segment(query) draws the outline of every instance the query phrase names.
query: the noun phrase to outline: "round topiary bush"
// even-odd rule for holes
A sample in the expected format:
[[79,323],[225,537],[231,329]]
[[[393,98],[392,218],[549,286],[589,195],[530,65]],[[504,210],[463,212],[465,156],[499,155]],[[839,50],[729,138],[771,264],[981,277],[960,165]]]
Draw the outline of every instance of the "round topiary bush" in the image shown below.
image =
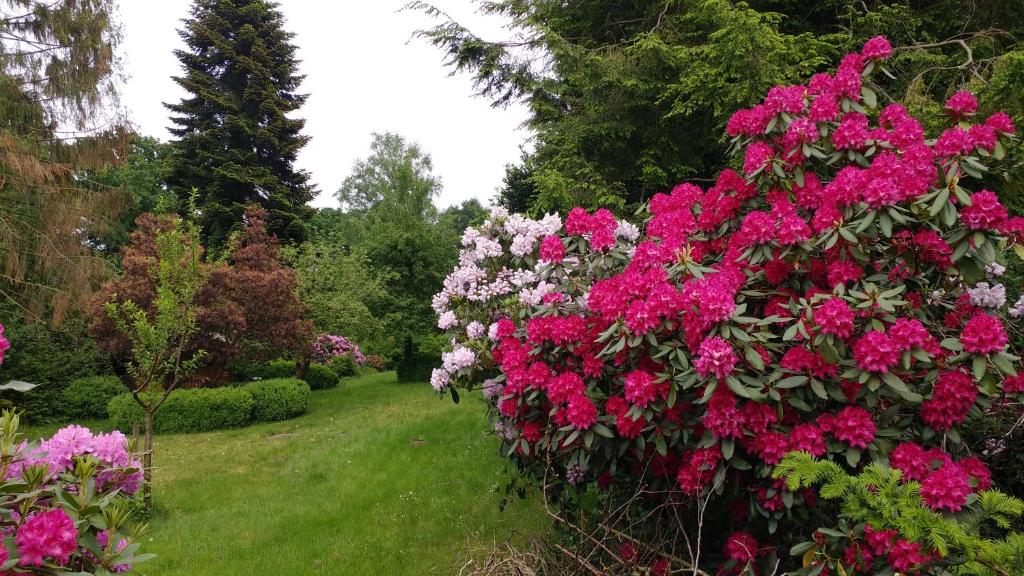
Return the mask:
[[319,390],[333,388],[338,384],[339,378],[337,374],[328,366],[320,364],[310,364],[305,375],[305,379],[309,386],[313,390]]
[[89,418],[104,419],[108,417],[108,404],[113,397],[124,393],[128,390],[117,376],[94,376],[75,380],[63,391],[63,398],[66,415],[73,419]]
[[255,382],[244,385],[242,389],[252,395],[253,403],[252,417],[254,421],[273,421],[289,419],[305,413],[308,408],[310,400],[310,386],[304,381],[294,378],[288,379],[272,379]]
[[[173,391],[154,416],[154,433],[174,433],[201,432],[246,426],[252,421],[254,401],[251,393],[242,387],[223,387],[219,388],[186,389]],[[123,430],[131,430],[133,425],[143,423],[144,412],[128,392],[114,397],[108,405],[109,418],[114,427]]]

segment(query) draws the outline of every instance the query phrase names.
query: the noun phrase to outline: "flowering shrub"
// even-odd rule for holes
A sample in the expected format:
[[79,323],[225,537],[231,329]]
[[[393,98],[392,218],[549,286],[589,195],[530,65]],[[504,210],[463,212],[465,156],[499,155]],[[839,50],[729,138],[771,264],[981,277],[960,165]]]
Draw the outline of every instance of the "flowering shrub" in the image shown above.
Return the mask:
[[[725,541],[718,559],[729,573],[776,565],[781,544],[807,535],[805,517],[819,503],[811,489],[790,490],[771,473],[788,452],[801,451],[857,471],[870,463],[887,463],[919,486],[922,502],[937,513],[950,514],[985,494],[991,477],[983,462],[965,456],[957,429],[969,417],[1017,390],[1019,359],[1009,348],[1007,317],[1019,317],[1024,301],[1007,308],[998,279],[1011,255],[1024,256],[1024,219],[1010,216],[991,190],[969,190],[1004,153],[1003,142],[1015,132],[1011,119],[1001,112],[979,119],[975,97],[959,92],[946,106],[950,127],[931,140],[920,123],[899,103],[881,107],[869,81],[891,51],[885,38],[875,38],[861,52],[847,55],[834,74],[816,74],[806,86],[778,86],[755,108],[738,111],[727,125],[744,173],[725,169],[708,190],[686,183],[649,201],[644,234],[606,211],[571,210],[563,223],[554,215],[535,221],[497,209],[480,228],[466,231],[459,263],[432,304],[453,343],[430,382],[438,392],[480,387],[492,406],[504,453],[533,475],[578,486],[590,482],[609,490],[640,484],[649,497],[678,502],[684,496],[719,508]],[[939,565],[945,552],[910,535],[904,556],[890,566],[899,572]]]
[[332,359],[339,356],[351,355],[356,364],[361,365],[365,362],[365,357],[357,344],[352,342],[344,336],[333,335],[324,333],[319,335],[313,345],[313,354],[312,359],[316,362],[324,364],[329,364]]
[[58,431],[52,438],[36,443],[22,441],[18,432],[19,418],[13,411],[5,411],[0,419],[0,527],[6,546],[0,546],[0,574],[105,574],[128,571],[136,564],[152,556],[138,554],[139,529],[134,526],[122,498],[138,492],[143,478],[141,464],[127,451],[127,439],[119,432],[93,435],[87,428],[70,426]]

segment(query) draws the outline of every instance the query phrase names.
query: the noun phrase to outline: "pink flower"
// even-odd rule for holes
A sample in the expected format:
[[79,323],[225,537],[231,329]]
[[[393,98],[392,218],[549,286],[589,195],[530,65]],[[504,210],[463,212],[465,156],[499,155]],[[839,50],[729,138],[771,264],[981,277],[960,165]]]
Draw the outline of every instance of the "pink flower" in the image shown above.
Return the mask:
[[966,417],[968,412],[974,405],[978,395],[978,388],[971,376],[961,371],[949,371],[939,374],[931,397],[921,403],[921,415],[924,422],[937,431],[943,432],[950,429],[953,425],[962,422]]
[[586,385],[580,376],[573,372],[564,372],[550,379],[547,385],[547,395],[550,401],[555,404],[564,403],[575,397],[582,395],[586,390]]
[[861,56],[866,60],[885,60],[892,54],[892,48],[890,43],[886,37],[880,35],[874,37],[866,42],[861,52]]
[[4,358],[4,354],[10,347],[9,341],[4,337],[4,326],[0,323],[0,365],[2,365]]
[[789,450],[806,452],[816,457],[824,455],[827,450],[825,438],[821,428],[812,423],[804,423],[796,426],[790,431],[789,438]]
[[759,545],[755,538],[746,532],[733,532],[729,537],[724,547],[724,552],[727,557],[742,564],[746,564],[754,560],[757,555]]
[[889,462],[891,467],[901,471],[905,480],[921,481],[931,471],[931,459],[923,448],[914,442],[903,442],[891,451],[889,455]]
[[846,338],[853,334],[854,326],[854,313],[847,303],[842,298],[832,297],[820,304],[813,312],[813,320],[820,329],[822,333],[834,335],[840,338]]
[[737,358],[731,345],[720,337],[715,336],[706,338],[700,345],[698,352],[698,357],[694,364],[698,373],[704,377],[712,375],[719,379],[723,379],[731,373],[737,364]]
[[1008,342],[1008,337],[1001,321],[997,318],[988,314],[980,313],[973,316],[964,327],[960,337],[964,351],[975,354],[987,354],[1004,350]]
[[858,406],[849,406],[832,416],[826,414],[819,417],[819,424],[823,430],[830,433],[838,439],[847,443],[852,447],[863,449],[867,447],[874,439],[877,427],[868,411]]
[[832,134],[832,140],[834,145],[837,150],[846,149],[860,149],[865,147],[866,143],[870,136],[868,129],[868,119],[865,115],[855,112],[850,112],[844,115],[839,125]]
[[1006,376],[1003,383],[1003,392],[1007,394],[1017,394],[1024,393],[1024,369],[1018,368],[1018,374],[1015,376]]
[[744,421],[738,408],[735,395],[726,387],[717,388],[708,403],[707,408],[702,418],[702,422],[705,428],[718,438],[741,438],[744,433],[743,427]]
[[777,465],[782,459],[790,450],[787,436],[779,432],[768,430],[760,432],[750,443],[749,448],[764,462],[769,465]]
[[997,230],[1005,223],[1008,217],[1008,211],[1000,202],[995,193],[987,190],[982,190],[971,195],[971,205],[961,209],[960,217],[967,228],[978,230]]
[[657,394],[654,376],[647,372],[642,370],[634,370],[627,375],[625,381],[625,398],[635,405],[642,407],[647,407],[649,403],[655,401]]
[[1013,134],[1015,130],[1014,122],[1010,116],[1004,112],[997,112],[985,119],[985,124],[995,129],[1000,132],[1007,134]]
[[967,475],[974,480],[975,485],[974,492],[988,490],[992,485],[992,475],[986,464],[976,457],[972,457],[956,462]]
[[834,287],[840,284],[845,284],[849,282],[857,282],[863,275],[863,271],[858,265],[851,261],[847,260],[838,260],[830,263],[828,266],[827,280],[829,287]]
[[900,352],[897,346],[884,332],[873,331],[867,333],[853,344],[853,355],[858,367],[862,370],[879,374],[885,373],[899,361]]
[[60,565],[66,564],[77,546],[78,531],[72,519],[60,508],[32,514],[17,530],[15,541],[20,557],[19,566],[42,566],[45,559]]
[[690,451],[683,455],[681,465],[677,474],[677,480],[682,491],[688,495],[695,496],[710,483],[714,476],[722,459],[721,449],[716,445],[706,448],[698,448]]
[[961,510],[971,492],[967,473],[958,465],[954,463],[947,463],[928,475],[921,483],[920,494],[926,505],[935,510],[945,510],[956,512]]
[[566,416],[569,423],[576,429],[583,430],[590,428],[596,422],[597,416],[597,409],[593,402],[585,395],[579,394],[570,399],[566,411]]
[[958,118],[974,114],[978,108],[978,100],[973,94],[967,91],[958,91],[946,101],[945,108]]
[[764,167],[773,159],[775,152],[773,146],[761,141],[755,141],[750,144],[745,153],[745,157],[743,167],[745,173],[749,175]]
[[937,154],[943,157],[949,157],[966,155],[971,153],[975,147],[974,140],[967,131],[957,126],[948,129],[941,133],[935,144],[934,149]]
[[548,235],[542,240],[540,248],[540,260],[555,263],[563,261],[565,254],[565,247],[560,237],[553,235]]
[[930,560],[930,556],[922,552],[922,548],[920,544],[906,540],[900,539],[892,547],[887,550],[888,554],[887,559],[890,565],[895,571],[903,573],[914,573],[916,568]]

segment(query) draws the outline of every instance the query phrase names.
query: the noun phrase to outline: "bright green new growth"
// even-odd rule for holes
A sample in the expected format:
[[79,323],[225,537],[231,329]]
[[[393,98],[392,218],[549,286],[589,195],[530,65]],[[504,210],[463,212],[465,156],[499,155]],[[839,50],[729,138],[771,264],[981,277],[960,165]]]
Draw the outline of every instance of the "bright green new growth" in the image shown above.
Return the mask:
[[[984,576],[1018,574],[1024,573],[1024,535],[1014,532],[1001,539],[988,537],[991,533],[1009,530],[1013,519],[1024,514],[1024,501],[994,490],[986,490],[970,497],[964,510],[954,515],[937,512],[927,507],[919,494],[920,482],[903,482],[901,472],[878,463],[869,464],[858,476],[851,476],[835,462],[816,459],[808,453],[796,452],[786,456],[775,469],[774,477],[784,479],[790,491],[818,487],[819,497],[840,502],[841,515],[838,529],[823,527],[817,531],[834,538],[855,538],[866,523],[876,530],[896,529],[903,538],[924,544],[951,562],[959,564],[959,574]],[[806,542],[793,546],[793,555],[803,554],[814,547],[814,543]]]
[[156,273],[154,311],[152,317],[142,308],[130,300],[119,304],[112,300],[106,307],[107,313],[131,343],[131,359],[125,366],[133,381],[131,392],[133,398],[143,410],[145,435],[143,461],[145,470],[144,499],[150,507],[152,502],[152,440],[154,415],[181,381],[196,371],[205,355],[204,350],[189,350],[188,345],[198,331],[196,296],[204,280],[204,273],[200,265],[201,250],[196,227],[180,222],[175,229],[158,235],[155,240],[159,260]]

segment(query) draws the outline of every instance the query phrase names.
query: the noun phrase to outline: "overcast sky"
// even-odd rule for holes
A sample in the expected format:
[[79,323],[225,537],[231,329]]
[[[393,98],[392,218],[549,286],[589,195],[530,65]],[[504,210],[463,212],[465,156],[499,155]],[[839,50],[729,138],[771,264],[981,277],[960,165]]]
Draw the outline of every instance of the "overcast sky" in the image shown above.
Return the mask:
[[[311,95],[297,115],[306,119],[305,133],[313,138],[299,156],[298,166],[310,171],[321,193],[313,205],[336,207],[333,195],[356,159],[367,156],[372,132],[394,131],[417,143],[433,156],[435,172],[445,185],[438,203],[443,207],[474,197],[486,203],[501,182],[504,165],[519,160],[519,150],[529,133],[520,127],[527,114],[521,105],[504,109],[490,108],[489,101],[474,96],[468,75],[449,76],[450,71],[442,65],[442,52],[422,40],[410,39],[415,30],[431,26],[432,20],[418,12],[398,12],[405,0],[346,0],[326,2],[311,0],[279,0],[288,30],[294,33],[305,81],[301,90]],[[122,46],[127,81],[121,92],[121,102],[140,133],[168,140],[168,114],[161,102],[178,102],[184,93],[169,77],[180,74],[179,64],[171,50],[184,46],[176,32],[190,7],[190,0],[119,0],[124,39]],[[477,14],[471,0],[437,0],[434,4],[485,36],[502,37],[502,22]]]

